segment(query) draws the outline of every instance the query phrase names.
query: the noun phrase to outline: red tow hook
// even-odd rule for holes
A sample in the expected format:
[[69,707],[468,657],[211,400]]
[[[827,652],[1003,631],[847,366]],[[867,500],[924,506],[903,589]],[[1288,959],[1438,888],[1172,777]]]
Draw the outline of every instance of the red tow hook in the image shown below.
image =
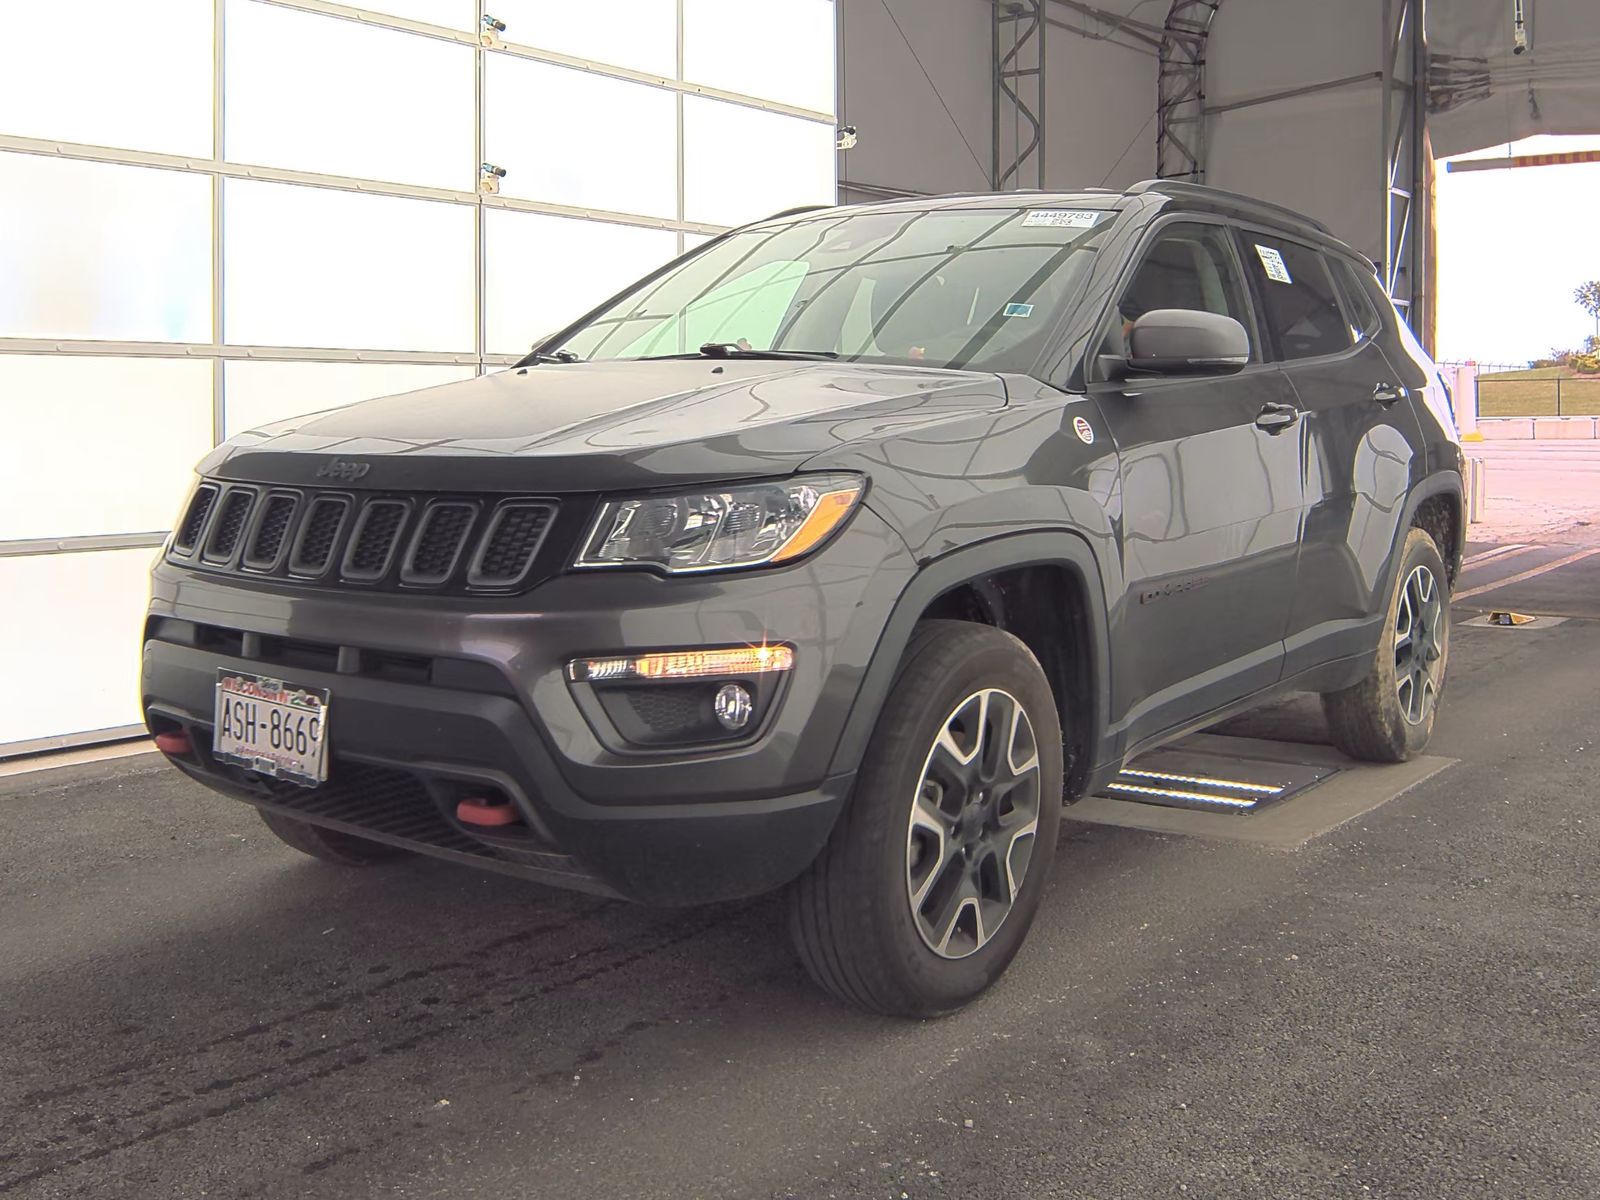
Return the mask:
[[520,815],[510,803],[479,798],[467,798],[457,803],[456,818],[463,824],[485,827],[498,827],[521,823]]
[[186,732],[180,730],[164,732],[154,735],[153,741],[157,749],[170,756],[179,757],[185,757],[192,754],[193,748],[190,738]]

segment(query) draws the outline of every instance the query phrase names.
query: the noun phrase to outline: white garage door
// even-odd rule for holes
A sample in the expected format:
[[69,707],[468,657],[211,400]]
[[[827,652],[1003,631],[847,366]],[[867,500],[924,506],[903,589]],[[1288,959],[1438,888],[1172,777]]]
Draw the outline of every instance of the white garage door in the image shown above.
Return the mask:
[[[729,225],[835,197],[833,0],[610,0],[606,5],[493,0],[362,0],[359,9],[323,0],[80,0],[0,6],[0,756],[133,732],[138,722],[137,666],[146,574],[199,457],[219,439],[267,421],[495,370],[621,285]],[[484,161],[506,169],[497,194],[480,190]],[[506,26],[484,45],[484,10]]]

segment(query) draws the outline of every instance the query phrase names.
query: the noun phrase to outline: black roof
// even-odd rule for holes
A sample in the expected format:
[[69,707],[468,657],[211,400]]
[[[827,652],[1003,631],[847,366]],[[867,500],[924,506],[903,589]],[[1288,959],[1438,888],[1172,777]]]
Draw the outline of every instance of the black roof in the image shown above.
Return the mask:
[[[1162,197],[1181,209],[1215,212],[1243,219],[1259,220],[1282,226],[1294,227],[1319,239],[1338,242],[1337,236],[1322,222],[1281,205],[1223,189],[1172,179],[1149,179],[1119,191],[1100,187],[1063,190],[1021,189],[1002,192],[971,192],[936,195],[914,194],[898,199],[875,201],[848,206],[860,209],[906,210],[942,208],[1003,200],[1022,206],[1046,202],[1106,204],[1110,197],[1123,202],[1119,208],[1139,197]],[[773,220],[810,211],[828,211],[831,206],[820,205],[786,211],[764,219]]]

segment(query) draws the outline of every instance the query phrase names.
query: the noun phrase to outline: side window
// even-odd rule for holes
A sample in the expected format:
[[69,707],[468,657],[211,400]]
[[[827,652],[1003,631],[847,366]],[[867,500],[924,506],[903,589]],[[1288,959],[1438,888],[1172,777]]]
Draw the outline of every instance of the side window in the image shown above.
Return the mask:
[[1381,329],[1381,318],[1371,296],[1372,283],[1363,281],[1359,269],[1344,258],[1334,258],[1330,260],[1344,297],[1352,328],[1357,339],[1374,337]]
[[1254,274],[1265,303],[1266,315],[1286,359],[1306,358],[1335,353],[1350,348],[1356,340],[1342,310],[1329,265],[1323,255],[1313,248],[1256,231],[1246,230],[1242,232],[1248,269]]
[[1225,227],[1206,224],[1176,224],[1166,228],[1144,254],[1132,278],[1119,300],[1099,352],[1120,357],[1126,354],[1127,336],[1137,318],[1155,309],[1183,309],[1209,312],[1237,319],[1250,335],[1253,361],[1261,358],[1246,289]]

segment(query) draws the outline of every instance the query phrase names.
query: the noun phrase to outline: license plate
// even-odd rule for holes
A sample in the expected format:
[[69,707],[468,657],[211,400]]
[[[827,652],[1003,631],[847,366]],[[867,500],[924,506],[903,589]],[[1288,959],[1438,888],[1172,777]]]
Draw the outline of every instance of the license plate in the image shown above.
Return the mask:
[[305,687],[267,677],[219,670],[215,695],[215,726],[213,753],[215,757],[273,778],[312,788],[326,780],[329,691]]

